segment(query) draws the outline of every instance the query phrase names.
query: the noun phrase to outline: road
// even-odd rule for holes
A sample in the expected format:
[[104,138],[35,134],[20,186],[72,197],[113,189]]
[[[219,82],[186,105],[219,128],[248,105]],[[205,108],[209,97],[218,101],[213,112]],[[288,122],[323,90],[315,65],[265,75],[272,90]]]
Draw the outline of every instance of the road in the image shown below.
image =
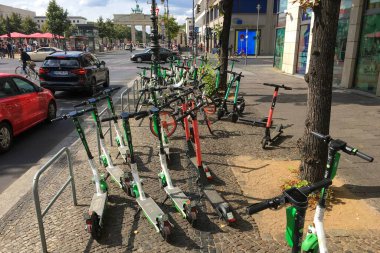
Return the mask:
[[[75,140],[67,141],[63,141],[67,137],[73,134],[74,127],[71,121],[62,121],[57,124],[50,124],[42,123],[14,138],[13,146],[9,152],[0,155],[0,194],[10,185],[29,169],[34,166],[41,165],[39,161],[43,158],[54,148],[59,144],[63,147],[71,144]],[[111,86],[124,86],[135,77],[136,69],[136,64],[129,61],[130,53],[126,51],[117,51],[113,52],[99,54],[98,58],[105,61],[107,66],[110,70],[110,78]],[[56,92],[57,110],[57,115],[71,111],[74,105],[89,97],[84,94],[77,94],[66,92]],[[15,68],[19,64],[18,59],[12,60],[3,58],[0,62],[0,72],[13,73]],[[40,66],[43,63],[39,62],[36,66]]]

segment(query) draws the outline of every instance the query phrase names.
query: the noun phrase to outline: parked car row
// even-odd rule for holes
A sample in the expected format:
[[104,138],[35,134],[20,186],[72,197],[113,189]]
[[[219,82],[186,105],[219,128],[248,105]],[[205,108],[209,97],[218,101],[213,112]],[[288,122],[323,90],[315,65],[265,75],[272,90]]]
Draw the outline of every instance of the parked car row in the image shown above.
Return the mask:
[[[153,53],[152,49],[150,48],[148,48],[143,51],[144,52],[132,54],[130,58],[130,60],[136,62],[151,61]],[[169,58],[173,57],[176,59],[180,59],[180,56],[178,52],[175,52],[165,48],[160,48],[159,55],[161,61],[167,62]]]
[[[0,73],[0,153],[7,152],[10,148],[12,143],[13,137],[43,121],[51,122],[49,121],[56,117],[57,105],[53,94],[57,91],[80,91],[95,92],[99,86],[108,87],[110,83],[109,69],[105,66],[105,62],[100,60],[94,55],[88,52],[74,51],[65,51],[49,48],[56,51],[46,51],[30,52],[33,61],[43,59],[43,63],[38,72],[40,82],[40,86],[22,76],[14,74]],[[47,52],[45,56],[43,52]]]

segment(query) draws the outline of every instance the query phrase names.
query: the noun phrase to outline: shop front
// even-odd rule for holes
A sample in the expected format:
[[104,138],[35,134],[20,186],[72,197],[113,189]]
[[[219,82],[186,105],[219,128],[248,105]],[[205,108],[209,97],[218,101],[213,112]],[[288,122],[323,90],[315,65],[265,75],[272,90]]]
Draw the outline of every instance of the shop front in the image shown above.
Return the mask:
[[286,18],[286,14],[284,13],[287,8],[288,1],[286,0],[278,0],[277,3],[277,16],[276,29],[275,48],[274,57],[274,61],[273,66],[281,70],[282,68],[283,58],[284,48],[285,34]]
[[378,87],[380,68],[380,0],[367,0],[367,4],[363,19],[358,52],[358,56],[355,75],[354,86],[357,89],[375,94],[380,95],[379,87]]

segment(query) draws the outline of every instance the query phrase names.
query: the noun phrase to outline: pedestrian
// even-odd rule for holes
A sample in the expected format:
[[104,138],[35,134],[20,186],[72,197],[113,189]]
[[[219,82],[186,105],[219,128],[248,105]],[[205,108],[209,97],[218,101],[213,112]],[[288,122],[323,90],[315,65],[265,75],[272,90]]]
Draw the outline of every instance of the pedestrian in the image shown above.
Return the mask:
[[23,64],[23,69],[25,74],[27,74],[26,70],[27,62],[28,61],[32,60],[31,59],[29,55],[27,54],[23,48],[20,48],[20,58]]
[[129,48],[130,52],[132,53],[133,48],[132,43],[130,43]]
[[7,50],[8,58],[13,58],[12,55],[12,45],[9,41],[7,44]]
[[181,48],[180,44],[177,45],[178,51],[178,53],[181,54]]

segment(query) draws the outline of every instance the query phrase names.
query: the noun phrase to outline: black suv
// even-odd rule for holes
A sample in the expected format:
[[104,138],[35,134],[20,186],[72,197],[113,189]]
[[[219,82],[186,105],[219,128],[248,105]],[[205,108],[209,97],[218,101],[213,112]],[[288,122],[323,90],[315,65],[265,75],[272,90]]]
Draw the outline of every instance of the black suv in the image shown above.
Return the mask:
[[91,53],[75,51],[69,51],[65,52],[57,52],[47,56],[40,69],[39,70],[40,86],[49,89],[54,93],[56,91],[82,91],[95,92],[97,87],[101,84],[104,87],[108,87],[110,83],[109,76],[109,69],[105,65],[104,61],[100,62],[98,58]]

